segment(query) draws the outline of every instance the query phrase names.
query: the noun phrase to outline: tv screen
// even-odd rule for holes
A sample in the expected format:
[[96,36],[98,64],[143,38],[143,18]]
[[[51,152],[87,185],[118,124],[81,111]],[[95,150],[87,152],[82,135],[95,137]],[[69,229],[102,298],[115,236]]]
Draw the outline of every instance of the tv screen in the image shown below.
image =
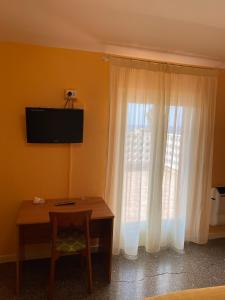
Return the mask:
[[83,109],[68,109],[46,108],[40,108],[26,107],[26,119],[27,141],[29,143],[83,143]]

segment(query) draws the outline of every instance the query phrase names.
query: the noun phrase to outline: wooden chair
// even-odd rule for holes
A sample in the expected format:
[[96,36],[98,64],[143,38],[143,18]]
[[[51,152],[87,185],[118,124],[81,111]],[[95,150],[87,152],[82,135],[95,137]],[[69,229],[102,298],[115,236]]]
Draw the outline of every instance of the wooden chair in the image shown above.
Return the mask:
[[51,238],[52,236],[51,259],[48,298],[49,300],[53,299],[53,290],[55,275],[55,264],[57,259],[62,255],[73,253],[81,253],[82,256],[86,256],[87,265],[88,273],[88,292],[90,293],[92,290],[92,266],[91,262],[90,239],[90,231],[89,227],[90,219],[92,211],[87,209],[86,211],[74,212],[49,212],[52,232]]

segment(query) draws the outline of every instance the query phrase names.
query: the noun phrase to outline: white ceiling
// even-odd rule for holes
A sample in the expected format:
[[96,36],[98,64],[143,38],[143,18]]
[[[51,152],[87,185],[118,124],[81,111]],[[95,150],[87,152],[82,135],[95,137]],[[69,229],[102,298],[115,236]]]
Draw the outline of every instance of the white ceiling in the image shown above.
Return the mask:
[[100,0],[0,0],[0,40],[39,44],[44,45],[68,48],[75,48],[89,50],[110,52],[109,48],[117,46],[129,49],[139,49],[146,52],[147,50],[191,56],[214,60],[225,63],[225,0]]

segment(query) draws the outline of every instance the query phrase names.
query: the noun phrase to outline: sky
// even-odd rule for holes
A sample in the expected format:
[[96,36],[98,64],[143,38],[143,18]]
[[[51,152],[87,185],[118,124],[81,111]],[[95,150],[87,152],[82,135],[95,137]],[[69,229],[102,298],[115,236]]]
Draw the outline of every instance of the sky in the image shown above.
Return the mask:
[[[151,112],[152,114],[154,109],[153,104],[148,104],[136,103],[130,102],[129,104],[128,102],[127,121],[128,129],[131,130],[139,128],[146,128],[150,127],[149,120],[151,116]],[[175,127],[180,130],[182,126],[183,108],[180,106],[170,106],[169,113],[169,122],[168,126],[170,131]]]

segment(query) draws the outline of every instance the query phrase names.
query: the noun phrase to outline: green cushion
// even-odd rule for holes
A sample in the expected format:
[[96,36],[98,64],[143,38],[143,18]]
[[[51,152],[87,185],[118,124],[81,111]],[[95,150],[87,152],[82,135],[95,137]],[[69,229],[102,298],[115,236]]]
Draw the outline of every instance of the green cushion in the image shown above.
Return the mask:
[[58,234],[56,242],[56,250],[60,252],[75,252],[80,251],[86,248],[85,237],[83,233],[77,230],[70,228],[72,229],[67,229],[61,230]]

